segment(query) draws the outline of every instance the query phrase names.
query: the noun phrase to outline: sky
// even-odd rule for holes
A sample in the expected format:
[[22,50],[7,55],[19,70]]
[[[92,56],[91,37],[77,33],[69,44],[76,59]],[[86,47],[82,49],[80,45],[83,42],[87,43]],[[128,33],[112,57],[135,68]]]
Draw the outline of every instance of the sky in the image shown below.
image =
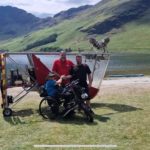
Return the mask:
[[16,7],[24,10],[30,13],[37,14],[49,14],[53,15],[63,10],[66,10],[70,8],[77,7],[84,5],[93,5],[97,3],[102,0],[0,0],[0,6],[7,6],[7,5]]

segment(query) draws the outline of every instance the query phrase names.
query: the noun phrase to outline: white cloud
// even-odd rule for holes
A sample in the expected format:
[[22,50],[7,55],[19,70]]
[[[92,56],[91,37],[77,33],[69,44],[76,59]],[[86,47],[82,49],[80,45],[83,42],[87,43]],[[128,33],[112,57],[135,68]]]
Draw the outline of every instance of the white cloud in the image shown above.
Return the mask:
[[94,4],[102,0],[0,0],[0,6],[4,6],[8,5],[20,8],[21,9],[23,9],[27,11],[27,12],[34,13],[42,13],[40,14],[44,13],[55,14],[63,10],[65,10],[73,7],[77,7],[82,5],[91,4],[89,5]]

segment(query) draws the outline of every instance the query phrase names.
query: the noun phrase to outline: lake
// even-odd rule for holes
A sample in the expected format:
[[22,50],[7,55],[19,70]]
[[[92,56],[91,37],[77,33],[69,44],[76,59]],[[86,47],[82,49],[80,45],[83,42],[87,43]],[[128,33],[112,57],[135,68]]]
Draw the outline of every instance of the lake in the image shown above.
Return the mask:
[[[122,73],[124,74],[128,73],[132,74],[133,73],[150,74],[150,54],[118,54],[112,53],[110,59],[107,69],[107,74],[118,74]],[[9,69],[13,67],[14,68],[23,68],[23,66],[28,65],[27,57],[24,55],[14,55],[10,57],[15,61],[13,61],[10,59],[8,59],[8,64],[7,66]],[[55,59],[56,59],[60,56],[52,55],[41,55],[43,56],[38,56],[45,65],[50,69],[52,68],[52,65]],[[93,61],[87,59],[86,62],[91,67],[93,67]],[[68,59],[71,59],[75,64],[75,58],[72,56],[68,56]],[[19,66],[15,64],[16,61],[18,65],[19,63]]]
[[[139,74],[150,75],[150,54],[118,54],[112,53],[110,59],[107,67],[107,60],[102,60],[96,64],[96,70],[94,73],[94,80],[93,84],[97,86],[99,86],[100,85],[105,74],[105,77],[106,77],[113,74]],[[15,71],[18,67],[20,73],[24,75],[25,75],[26,71],[25,70],[26,66],[29,66],[29,63],[27,57],[24,55],[11,55],[11,56],[7,58],[7,70],[8,78],[10,78],[10,69],[12,69],[12,67]],[[51,70],[53,62],[56,59],[60,57],[57,55],[38,55],[38,56],[43,63]],[[91,72],[93,69],[94,60],[85,59],[85,56],[83,59],[83,62],[85,62],[90,66]],[[71,55],[66,56],[75,63],[75,57]],[[105,73],[105,69],[106,69],[106,73]]]
[[132,74],[136,73],[141,74],[150,75],[150,54],[135,54],[131,53],[133,54],[112,54],[109,65],[108,66],[107,70],[107,74]]

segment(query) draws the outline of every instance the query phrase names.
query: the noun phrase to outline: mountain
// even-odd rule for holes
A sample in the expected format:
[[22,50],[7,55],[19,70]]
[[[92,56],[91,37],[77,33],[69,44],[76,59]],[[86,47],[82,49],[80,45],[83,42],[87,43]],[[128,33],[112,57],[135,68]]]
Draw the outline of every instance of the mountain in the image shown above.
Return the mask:
[[14,7],[8,6],[0,6],[0,35],[0,39],[6,39],[11,37],[15,37],[27,33],[36,29],[36,24],[39,20],[40,19],[36,17],[31,14],[28,13],[23,10]]
[[55,16],[54,14],[54,18],[57,22],[65,19],[71,19],[80,14],[87,9],[91,8],[93,6],[89,5],[83,5],[85,6],[81,6],[77,8],[72,8],[65,11],[61,11],[61,12],[56,14]]
[[[74,8],[61,12],[57,14],[53,17],[49,17],[45,18],[46,15],[50,15],[48,14],[37,14],[42,16],[40,16],[41,18],[35,17],[35,16],[23,10],[19,9],[15,7],[7,6],[0,6],[0,28],[0,40],[17,37],[17,36],[24,35],[32,31],[33,31],[44,28],[48,26],[49,27],[57,24],[65,19],[73,18],[74,17],[84,10],[91,7],[88,5],[77,8]],[[44,16],[44,18],[42,18],[43,16]]]
[[62,12],[58,13],[52,17],[49,17],[41,19],[39,23],[40,28],[42,28],[46,26],[47,26],[51,27],[56,25],[60,23],[65,20],[70,19],[72,19],[80,14],[87,9],[93,6],[89,5],[84,5],[86,6],[82,6],[77,8],[72,8],[65,11],[60,11]]
[[93,6],[91,5],[83,5],[85,6],[81,6],[76,8],[71,8],[67,10],[63,11],[60,12],[54,15],[53,14],[45,13],[33,13],[34,15],[40,18],[42,18],[47,19],[45,18],[49,19],[49,17],[52,17],[53,15],[53,19],[58,22],[59,22],[65,19],[71,19],[79,14],[83,11]]
[[[148,10],[149,10],[150,2],[150,1],[144,0],[139,0],[135,1],[128,1],[113,8],[106,12],[104,13],[107,14],[109,13],[107,12],[112,12],[113,14],[113,16],[111,16],[106,19],[102,22],[99,22],[88,28],[81,31],[88,32],[90,34],[104,34],[111,31],[111,30],[115,28],[117,29],[122,27],[123,25],[133,21],[135,21],[143,17]],[[105,3],[106,5],[106,2]]]
[[[0,43],[0,48],[6,49],[10,49],[18,51],[29,50],[37,50],[35,51],[44,50],[50,50],[57,47],[62,48],[71,48],[76,51],[78,48],[86,50],[91,50],[91,46],[88,41],[90,36],[95,37],[99,40],[104,37],[109,36],[111,40],[109,44],[108,49],[112,51],[116,51],[131,52],[131,51],[138,52],[150,52],[150,41],[149,43],[150,35],[150,31],[149,27],[150,23],[150,1],[146,0],[102,0],[97,4],[91,7],[84,10],[77,15],[76,14],[73,18],[68,16],[65,20],[65,15],[59,16],[64,13],[57,14],[54,18],[58,17],[63,19],[62,21],[50,27],[47,27],[38,31],[30,33],[28,36],[23,36],[19,38],[12,40],[7,41]],[[32,48],[28,49],[29,46],[32,45]],[[49,43],[47,39],[51,39]]]

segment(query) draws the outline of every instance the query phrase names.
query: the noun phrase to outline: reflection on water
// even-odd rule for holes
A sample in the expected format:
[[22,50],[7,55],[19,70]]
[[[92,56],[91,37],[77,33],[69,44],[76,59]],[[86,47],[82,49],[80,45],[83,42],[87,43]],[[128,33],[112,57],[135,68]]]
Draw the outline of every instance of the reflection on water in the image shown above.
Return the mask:
[[107,73],[112,74],[114,73],[118,74],[122,73],[123,74],[131,74],[133,73],[146,74],[150,75],[150,54],[113,54],[111,57],[107,70]]

